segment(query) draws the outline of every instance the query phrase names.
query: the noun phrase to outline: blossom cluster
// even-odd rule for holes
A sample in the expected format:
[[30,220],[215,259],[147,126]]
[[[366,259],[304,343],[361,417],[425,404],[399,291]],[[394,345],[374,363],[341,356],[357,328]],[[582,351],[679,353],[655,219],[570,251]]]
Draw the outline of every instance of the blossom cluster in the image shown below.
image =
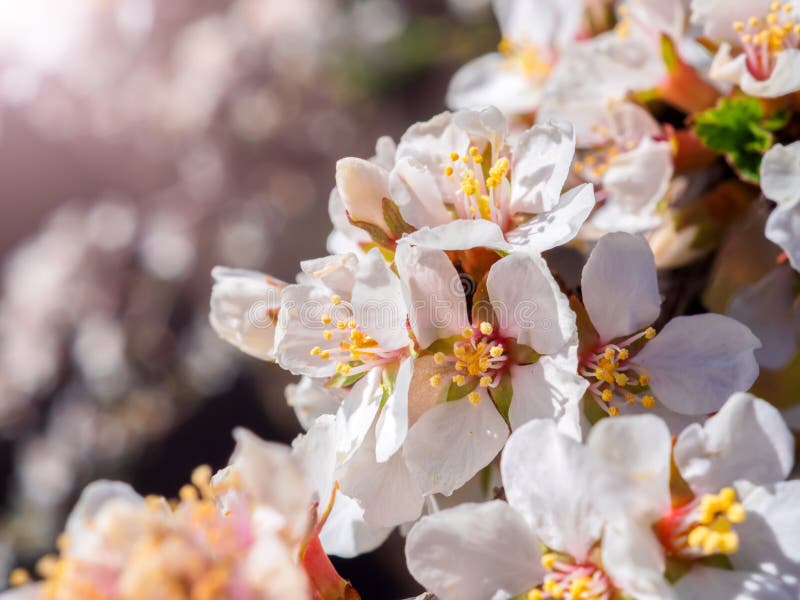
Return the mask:
[[[497,51],[465,64],[450,82],[447,111],[412,126],[397,140],[379,138],[373,157],[339,159],[330,200],[329,256],[303,261],[294,284],[254,271],[216,267],[209,320],[217,333],[244,352],[301,376],[286,394],[305,430],[290,451],[266,446],[240,431],[232,466],[213,478],[202,469],[176,504],[137,499],[127,488],[90,487],[76,511],[59,558],[40,565],[44,583],[21,588],[35,597],[70,598],[88,588],[103,598],[353,598],[357,593],[330,568],[322,551],[346,557],[373,550],[398,526],[406,536],[407,567],[418,582],[441,600],[792,599],[800,595],[800,482],[791,478],[794,461],[792,374],[797,372],[798,268],[800,264],[800,151],[795,114],[800,96],[800,4],[756,0],[633,0],[496,0],[493,4],[502,35]],[[747,392],[775,391],[769,401]],[[99,554],[107,563],[91,569]]]

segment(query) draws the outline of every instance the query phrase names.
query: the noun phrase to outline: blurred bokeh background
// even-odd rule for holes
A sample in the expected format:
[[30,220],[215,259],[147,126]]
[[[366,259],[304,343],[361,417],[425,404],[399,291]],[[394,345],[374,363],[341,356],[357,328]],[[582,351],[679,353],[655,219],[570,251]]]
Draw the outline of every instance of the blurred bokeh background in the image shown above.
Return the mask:
[[[283,394],[291,378],[276,367],[245,357],[218,340],[206,322],[213,264],[259,269],[291,281],[299,260],[324,255],[328,229],[327,204],[337,158],[350,155],[369,157],[379,135],[399,137],[408,125],[442,110],[447,79],[459,65],[498,43],[487,0],[24,0],[0,2],[0,360],[0,569],[31,562],[49,550],[82,486],[96,477],[130,481],[140,492],[174,496],[197,464],[224,465],[232,449],[231,429],[242,424],[268,439],[289,442],[301,429]],[[401,598],[418,590],[403,568],[401,540],[396,536],[375,555],[336,563],[366,598]]]

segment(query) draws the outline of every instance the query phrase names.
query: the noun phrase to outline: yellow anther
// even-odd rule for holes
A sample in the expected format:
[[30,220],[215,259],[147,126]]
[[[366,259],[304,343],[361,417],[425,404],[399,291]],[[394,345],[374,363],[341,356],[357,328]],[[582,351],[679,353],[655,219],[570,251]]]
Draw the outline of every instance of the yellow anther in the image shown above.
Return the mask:
[[545,553],[541,558],[541,564],[546,570],[551,571],[553,570],[558,557],[556,553]]
[[544,591],[550,594],[553,598],[558,599],[562,598],[564,593],[563,589],[555,580],[549,579],[544,582],[543,587]]
[[454,171],[454,169],[451,165],[447,165],[444,170],[445,175],[449,177],[453,175]]
[[628,377],[625,373],[615,372],[613,376],[614,376],[615,383],[620,386],[625,386],[628,382]]
[[725,514],[728,520],[733,523],[736,524],[744,522],[746,518],[746,513],[741,503],[735,502],[727,509]]
[[744,22],[738,21],[740,22],[735,22],[733,23],[733,27],[735,31],[740,32],[744,30],[745,26]]
[[311,356],[315,356],[320,355],[322,351],[320,347],[319,346],[315,346],[310,350],[310,354]]
[[436,374],[432,376],[431,376],[429,380],[430,385],[434,387],[439,387],[437,386],[441,385],[442,377],[440,374]]
[[654,338],[656,334],[656,330],[652,327],[649,327],[645,330],[644,335],[645,339],[650,340]]
[[483,156],[479,155],[473,157],[473,162],[476,164],[482,164],[483,162]]
[[752,16],[748,19],[748,23],[751,27],[755,27],[758,26],[759,22],[760,22],[758,18]]
[[337,372],[338,372],[343,375],[347,375],[350,373],[351,369],[350,365],[343,363],[339,362],[341,363],[338,363],[336,368]]
[[332,322],[332,318],[328,314],[324,314],[321,316],[321,320],[322,324],[327,325],[331,323]]
[[766,19],[766,23],[769,25],[773,25],[777,23],[778,18],[777,14],[773,13],[771,13],[767,15]]
[[629,352],[625,347],[618,352],[617,358],[622,361],[627,360],[629,357]]
[[434,361],[437,365],[441,365],[445,363],[446,361],[446,357],[444,353],[442,352],[436,352],[434,355]]
[[781,9],[781,3],[776,1],[770,4],[770,10],[773,11],[777,11]]
[[477,392],[474,391],[470,393],[469,392],[468,397],[469,401],[474,405],[478,405],[481,401],[481,395]]
[[475,146],[471,146],[469,149],[469,154],[473,157],[479,154],[479,149]]
[[726,487],[719,491],[718,497],[721,507],[724,510],[730,507],[736,500],[736,494],[735,490],[731,487]]
[[642,386],[647,386],[649,383],[650,379],[649,375],[645,374],[641,374],[639,378],[639,384]]
[[341,330],[346,329],[348,324],[347,323],[346,321],[340,320],[336,323],[336,327]]
[[455,368],[457,371],[461,371],[466,369],[467,367],[467,363],[461,360],[457,360],[455,364]]
[[348,328],[353,329],[355,329],[357,325],[356,321],[354,319],[350,319],[347,324]]
[[337,294],[335,294],[330,297],[330,302],[335,306],[336,306],[340,305],[342,301],[342,297]]
[[24,569],[20,568],[14,568],[10,573],[8,579],[9,584],[13,587],[18,587],[26,584],[31,581],[31,577],[28,571]]
[[612,391],[607,388],[603,390],[601,397],[603,401],[607,403],[612,401],[613,395]]
[[500,345],[496,345],[491,348],[489,352],[491,357],[496,358],[500,356],[504,353],[504,347]]
[[717,551],[724,554],[733,554],[737,552],[739,547],[739,538],[736,532],[731,531],[730,533],[720,535],[717,544]]
[[655,404],[655,399],[653,396],[649,395],[644,395],[646,396],[643,396],[641,401],[644,408],[652,408]]
[[481,321],[479,328],[482,334],[487,335],[487,336],[492,334],[494,330],[492,324],[488,322],[484,321],[482,323]]
[[480,378],[479,385],[482,387],[488,387],[490,386],[492,382],[492,378],[488,376],[483,376]]
[[619,409],[613,406],[608,407],[608,413],[611,417],[615,417],[619,415]]
[[687,537],[687,542],[690,547],[694,548],[698,548],[702,546],[708,536],[710,532],[709,527],[702,526],[698,526],[693,528],[689,533]]
[[583,597],[584,593],[589,590],[589,586],[592,580],[588,577],[580,577],[572,581],[569,589],[570,597],[576,599]]
[[462,334],[461,334],[463,338],[468,339],[472,338],[473,334],[473,332],[472,328],[467,327],[462,330]]
[[629,392],[625,391],[623,391],[623,396],[628,403],[633,405],[636,401],[636,396],[633,394]]
[[193,485],[186,484],[180,488],[179,493],[179,498],[184,501],[193,501],[198,499],[199,495],[197,490]]
[[460,157],[458,153],[456,152],[451,152],[449,156],[451,161],[457,161],[459,158]]
[[452,382],[459,386],[463,386],[465,384],[466,380],[465,376],[460,374],[459,374],[452,377]]
[[599,367],[597,367],[594,372],[594,375],[596,379],[601,380],[605,380],[606,376],[606,372],[603,368]]
[[527,600],[543,600],[544,597],[542,591],[541,591],[537,589],[533,589],[528,592],[527,596]]
[[608,347],[607,349],[606,347],[604,354],[605,358],[609,360],[613,360],[615,356],[615,352],[613,348]]
[[793,10],[793,5],[790,3],[788,2],[784,4],[782,8],[784,12],[789,13],[791,13]]
[[328,330],[324,330],[322,336],[323,334],[324,339],[329,340],[331,340],[333,336],[333,332]]
[[208,465],[198,465],[192,472],[190,480],[194,486],[201,490],[208,487],[210,484],[213,473],[211,467]]
[[319,353],[319,357],[324,360],[328,360],[330,357],[330,352],[327,350],[325,350]]
[[575,161],[573,165],[573,168],[576,173],[581,173],[584,169],[584,163],[580,161]]

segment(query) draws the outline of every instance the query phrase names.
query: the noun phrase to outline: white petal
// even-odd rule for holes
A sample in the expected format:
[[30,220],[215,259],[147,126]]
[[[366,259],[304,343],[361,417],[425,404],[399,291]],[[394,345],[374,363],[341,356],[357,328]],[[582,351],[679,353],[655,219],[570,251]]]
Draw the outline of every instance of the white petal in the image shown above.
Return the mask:
[[358,265],[358,257],[352,253],[334,255],[301,261],[300,266],[303,273],[309,277],[305,281],[299,281],[302,277],[298,276],[298,282],[317,285],[321,284],[328,288],[329,292],[339,294],[346,298],[349,298],[355,279],[355,275]]
[[47,596],[44,589],[44,584],[29,584],[17,588],[9,589],[0,593],[0,600],[45,600]]
[[608,191],[609,202],[620,205],[628,211],[638,211],[646,207],[653,206],[664,197],[668,190],[673,173],[672,153],[669,142],[658,142],[646,138],[636,148],[618,155],[612,160],[606,173],[602,178],[604,188]]
[[718,314],[710,313],[672,319],[635,357],[635,361],[646,370],[650,377],[650,384],[657,400],[676,412],[692,415],[710,413],[718,410],[732,393],[748,390],[755,381],[759,371],[754,352],[761,344],[748,328],[735,320]]
[[565,244],[573,239],[595,206],[595,196],[592,184],[583,184],[572,189],[562,195],[557,205],[548,212],[537,215],[508,232],[505,236],[509,243],[518,248],[540,253]]
[[337,451],[339,444],[339,430],[335,415],[324,415],[315,421],[307,433],[297,436],[292,443],[292,454],[300,463],[305,471],[309,483],[314,495],[312,501],[318,502],[317,515],[321,516],[327,508],[334,490],[335,473],[337,466]]
[[469,324],[463,288],[458,273],[444,251],[401,243],[397,248],[395,260],[399,275],[404,284],[410,324],[420,346],[425,348],[438,339],[460,334]]
[[762,191],[767,198],[779,203],[788,202],[800,198],[800,142],[795,142],[786,146],[777,143],[765,153],[761,163],[760,171]]
[[740,86],[744,92],[753,96],[764,98],[775,98],[796,92],[800,89],[800,50],[793,48],[781,50],[777,57],[775,65],[768,79],[764,80],[755,78],[749,71],[745,72],[740,82]]
[[408,430],[409,422],[409,388],[411,381],[413,360],[408,358],[401,363],[396,377],[395,388],[382,410],[376,425],[376,460],[380,463],[385,462],[398,450],[404,441]]
[[736,486],[747,516],[744,522],[735,526],[740,542],[739,550],[730,558],[737,570],[759,571],[779,578],[790,587],[800,591],[800,533],[797,528],[797,524],[800,519],[800,481],[793,480],[764,487],[741,484]]
[[486,140],[496,149],[503,147],[509,132],[507,119],[497,107],[489,105],[479,108],[461,110],[454,114],[454,124],[473,137]]
[[352,305],[358,329],[375,339],[382,350],[393,350],[405,347],[411,342],[406,329],[407,315],[401,281],[390,268],[377,248],[373,248],[360,262],[352,295]]
[[424,494],[437,493],[448,495],[468,481],[472,476],[494,459],[503,446],[508,435],[507,425],[484,390],[480,388],[482,399],[476,407],[466,398],[437,405],[425,413],[408,432],[404,452],[408,464]]
[[369,242],[370,238],[366,231],[350,224],[345,207],[337,191],[334,187],[330,194],[328,208],[329,217],[333,225],[333,230],[329,236],[326,247],[331,254],[336,254],[360,252],[359,244]]
[[584,12],[584,4],[575,0],[493,0],[493,7],[503,35],[514,39],[527,41],[538,46],[563,46],[573,42],[581,25]]
[[683,600],[795,600],[797,596],[782,586],[777,579],[761,574],[736,571],[696,565],[674,585],[674,589],[677,597]]
[[456,220],[444,225],[432,228],[425,227],[403,237],[400,242],[443,250],[464,250],[481,247],[507,251],[513,249],[505,240],[502,231],[498,225],[490,221],[482,219],[478,220]]
[[583,300],[589,315],[603,342],[625,335],[632,334],[653,323],[659,315],[661,301],[653,255],[647,243],[642,237],[621,233],[612,233],[601,238],[593,250],[583,270],[582,277]]
[[335,504],[319,534],[320,540],[326,553],[345,558],[350,558],[365,553],[370,552],[380,546],[391,533],[391,528],[374,526],[364,521],[363,511],[356,501],[340,491],[336,495]]
[[491,266],[487,280],[487,289],[500,330],[504,336],[516,338],[519,343],[529,346],[541,354],[552,354],[558,352],[572,338],[576,331],[575,314],[570,308],[568,299],[561,291],[544,260],[539,255],[524,253],[512,253]]
[[542,356],[535,364],[522,366],[514,365],[511,369],[512,384],[514,391],[508,415],[512,431],[534,419],[552,419],[557,422],[559,431],[578,440],[581,438],[581,400],[588,386],[588,381],[576,373],[574,368],[570,370],[566,369],[558,360],[548,356]]
[[253,271],[215,267],[211,273],[215,281],[211,293],[209,321],[218,335],[244,352],[262,360],[274,360],[274,345],[276,318],[275,313],[280,305],[280,290],[285,285],[264,274]]
[[342,400],[334,391],[324,387],[322,380],[317,380],[304,376],[296,383],[288,384],[285,389],[285,396],[288,405],[293,408],[298,419],[303,429],[308,430],[319,416],[327,414],[335,414]]
[[800,312],[794,306],[795,287],[798,281],[796,273],[788,265],[774,269],[755,284],[744,288],[732,298],[727,311],[729,315],[749,327],[763,345],[756,351],[755,356],[762,368],[775,370],[783,368],[797,351],[800,328]]
[[453,114],[449,112],[443,112],[433,117],[427,121],[414,124],[403,135],[397,148],[396,159],[398,164],[407,158],[411,158],[425,166],[430,173],[437,179],[437,184],[440,190],[446,190],[452,188],[452,182],[445,176],[444,169],[450,162],[450,152],[456,152],[460,154],[466,153],[470,142],[469,135],[453,123]]
[[[598,207],[590,216],[586,223],[592,228],[585,227],[581,234],[582,239],[591,239],[603,233],[621,232],[632,234],[644,234],[664,224],[664,217],[656,211],[655,205],[646,206],[639,210],[631,210],[621,204],[611,201]],[[595,233],[598,229],[600,233]]]
[[534,420],[514,431],[507,443],[501,458],[501,472],[508,502],[524,517],[534,531],[548,547],[568,553],[580,560],[586,558],[591,547],[601,536],[604,520],[596,504],[597,478],[602,473],[601,464],[593,461],[590,454],[579,442],[559,432],[554,422],[547,420]]
[[696,493],[714,493],[738,480],[746,480],[756,484],[765,484],[783,480],[790,472],[794,456],[794,440],[778,410],[766,402],[748,394],[734,394],[716,415],[708,419],[704,426],[692,425],[679,436],[674,448],[674,457],[681,474]]
[[396,453],[387,461],[380,463],[376,462],[375,432],[371,429],[360,448],[344,466],[339,479],[342,491],[355,499],[364,510],[364,520],[371,525],[382,527],[392,527],[419,517],[423,504],[423,496],[401,453]]
[[492,104],[508,115],[531,113],[535,110],[542,95],[543,88],[518,70],[507,68],[505,57],[498,53],[489,53],[471,61],[462,66],[452,77],[447,91],[446,105],[454,109],[465,109]]
[[651,527],[623,517],[610,525],[604,531],[602,547],[602,561],[608,574],[625,595],[641,600],[667,600],[676,598],[664,576],[665,560],[663,548],[654,534]]
[[535,125],[530,129],[520,135],[512,152],[511,191],[511,211],[534,214],[552,210],[558,204],[564,184],[570,169],[575,147],[575,135],[570,124],[553,122],[552,123]]
[[719,39],[739,42],[739,34],[732,28],[732,23],[736,21],[746,21],[750,16],[767,14],[770,3],[764,0],[738,0],[734,3],[727,0],[691,0],[691,23],[702,26],[704,34],[712,39]]
[[409,570],[414,578],[441,600],[485,600],[496,597],[497,592],[506,598],[520,594],[540,583],[543,575],[540,560],[539,543],[522,518],[504,501],[493,501],[480,504],[465,504],[424,517],[410,531],[406,545],[406,557]]
[[670,492],[669,487],[672,440],[668,428],[658,416],[640,415],[601,420],[592,428],[587,443],[589,450],[600,459],[604,467],[620,475],[620,482],[612,492],[616,502],[623,504],[627,516],[647,519],[652,522],[670,510]]
[[388,232],[388,227],[383,216],[382,200],[389,197],[388,172],[380,166],[359,158],[348,157],[338,161],[336,167],[336,184],[343,203],[352,221],[361,221],[373,224]]
[[336,416],[343,424],[343,438],[337,446],[338,451],[345,455],[350,455],[361,446],[374,421],[379,408],[383,390],[382,385],[382,369],[372,369],[362,378],[357,381],[343,401]]
[[786,252],[792,267],[796,270],[800,269],[800,199],[796,201],[780,204],[776,207],[768,217],[765,229],[765,237],[779,246]]
[[436,176],[422,163],[415,158],[410,156],[400,159],[390,174],[389,183],[391,197],[397,205],[404,219],[413,226],[419,228],[425,226],[438,226],[449,222],[451,217],[445,206],[445,199],[438,185]]

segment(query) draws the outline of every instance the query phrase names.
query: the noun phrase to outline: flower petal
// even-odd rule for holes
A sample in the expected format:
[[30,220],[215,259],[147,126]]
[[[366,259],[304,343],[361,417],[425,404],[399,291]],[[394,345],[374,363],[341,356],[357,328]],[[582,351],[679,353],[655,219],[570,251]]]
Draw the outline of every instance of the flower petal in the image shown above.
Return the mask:
[[748,394],[734,394],[716,415],[708,419],[704,426],[694,425],[687,428],[678,438],[674,448],[674,457],[681,474],[696,493],[714,493],[738,480],[746,480],[756,484],[765,484],[783,480],[790,472],[794,458],[794,439],[778,410],[763,400]]
[[522,518],[506,503],[498,500],[479,504],[465,504],[424,517],[410,530],[406,545],[406,557],[409,570],[414,578],[441,600],[486,600],[492,598],[508,598],[523,593],[541,582],[543,573],[540,563],[539,543]]
[[367,523],[363,517],[363,511],[355,500],[339,491],[333,507],[319,535],[326,554],[338,556],[344,558],[351,558],[371,551],[382,545],[391,532],[392,528],[375,526]]
[[540,253],[565,244],[573,239],[595,206],[595,197],[593,184],[583,184],[572,189],[562,195],[558,203],[550,211],[537,215],[506,233],[506,240],[518,249]]
[[413,157],[405,157],[399,160],[390,174],[389,183],[391,197],[397,205],[404,219],[411,225],[418,228],[425,226],[437,226],[450,222],[452,218],[445,206],[445,198],[437,183],[437,177],[422,163]]
[[535,364],[522,366],[514,365],[511,369],[512,384],[514,390],[508,416],[512,431],[534,419],[553,419],[558,425],[559,431],[577,440],[581,440],[581,400],[588,386],[588,381],[576,373],[574,368],[569,370],[558,360],[548,356],[543,356]]
[[460,334],[469,324],[463,288],[458,273],[445,253],[440,250],[400,243],[397,249],[395,260],[399,275],[405,287],[406,303],[409,308],[409,320],[416,338],[421,347],[425,348],[438,339]]
[[479,247],[485,247],[497,250],[509,251],[513,249],[505,240],[502,231],[498,225],[490,221],[481,219],[479,220],[458,220],[432,228],[424,227],[402,238],[400,242],[441,250],[466,250]]
[[778,579],[762,574],[738,571],[694,565],[689,572],[676,582],[674,589],[676,596],[682,600],[794,600],[796,595],[781,585]]
[[674,171],[670,143],[665,141],[656,142],[647,137],[633,149],[619,155],[612,160],[607,171],[602,178],[603,186],[608,192],[609,202],[620,205],[628,211],[638,211],[652,207],[664,197],[669,187]]
[[508,427],[484,389],[480,387],[481,401],[475,406],[466,398],[437,405],[421,416],[408,433],[404,450],[406,460],[424,494],[437,493],[449,495],[494,459],[502,448],[508,435]]
[[568,553],[579,560],[586,558],[591,547],[601,537],[604,520],[596,504],[597,478],[603,472],[600,463],[593,461],[589,452],[577,441],[560,433],[552,420],[534,420],[520,427],[509,438],[501,458],[501,472],[508,502],[522,515],[534,531],[549,548]]
[[377,248],[374,248],[360,261],[352,294],[352,304],[356,322],[359,329],[377,341],[382,350],[394,350],[405,347],[410,343],[406,325],[407,315],[401,281],[390,268]]
[[776,144],[765,153],[760,166],[761,187],[765,196],[779,204],[792,201],[800,198],[800,142],[795,142],[789,145]]
[[800,199],[796,201],[780,204],[775,208],[769,216],[765,228],[765,237],[782,248],[786,253],[792,266],[796,270],[800,269]]
[[590,317],[603,342],[608,342],[618,337],[636,332],[653,323],[659,315],[661,301],[653,255],[646,241],[641,237],[623,233],[611,233],[601,238],[593,250],[582,272],[582,282],[583,300]]
[[383,408],[376,424],[376,460],[380,463],[386,462],[398,450],[405,440],[409,424],[409,388],[411,383],[413,359],[407,358],[400,364],[395,383],[395,388]]
[[389,197],[388,172],[381,167],[369,161],[352,157],[339,159],[336,166],[336,186],[343,203],[352,221],[362,221],[376,225],[386,232],[390,230],[383,216],[382,200]]
[[519,343],[529,346],[541,354],[554,354],[563,348],[576,333],[576,314],[570,309],[568,300],[553,277],[547,265],[540,255],[514,252],[492,265],[487,278],[487,287],[492,306],[503,336],[516,338]]
[[718,410],[732,393],[748,390],[755,381],[759,371],[754,352],[761,344],[748,328],[730,317],[709,313],[672,319],[656,337],[647,343],[634,359],[650,375],[650,384],[656,399],[672,410],[684,414],[707,414]]
[[566,45],[574,41],[582,22],[584,8],[581,2],[544,0],[492,0],[493,8],[503,35],[514,39],[523,40],[538,46],[549,47],[554,46],[558,47]]
[[359,448],[370,429],[380,406],[383,391],[382,384],[382,369],[372,369],[363,377],[357,381],[343,401],[337,413],[337,418],[343,425],[342,439],[337,446],[337,451],[344,455],[349,456]]
[[288,384],[285,389],[285,395],[287,403],[294,411],[303,429],[308,430],[319,416],[326,414],[335,414],[342,399],[332,390],[324,387],[324,381],[303,376],[299,382]]
[[575,149],[575,137],[571,124],[554,122],[535,125],[520,135],[512,152],[511,191],[511,211],[534,214],[552,210],[559,202],[561,192],[570,169]]

